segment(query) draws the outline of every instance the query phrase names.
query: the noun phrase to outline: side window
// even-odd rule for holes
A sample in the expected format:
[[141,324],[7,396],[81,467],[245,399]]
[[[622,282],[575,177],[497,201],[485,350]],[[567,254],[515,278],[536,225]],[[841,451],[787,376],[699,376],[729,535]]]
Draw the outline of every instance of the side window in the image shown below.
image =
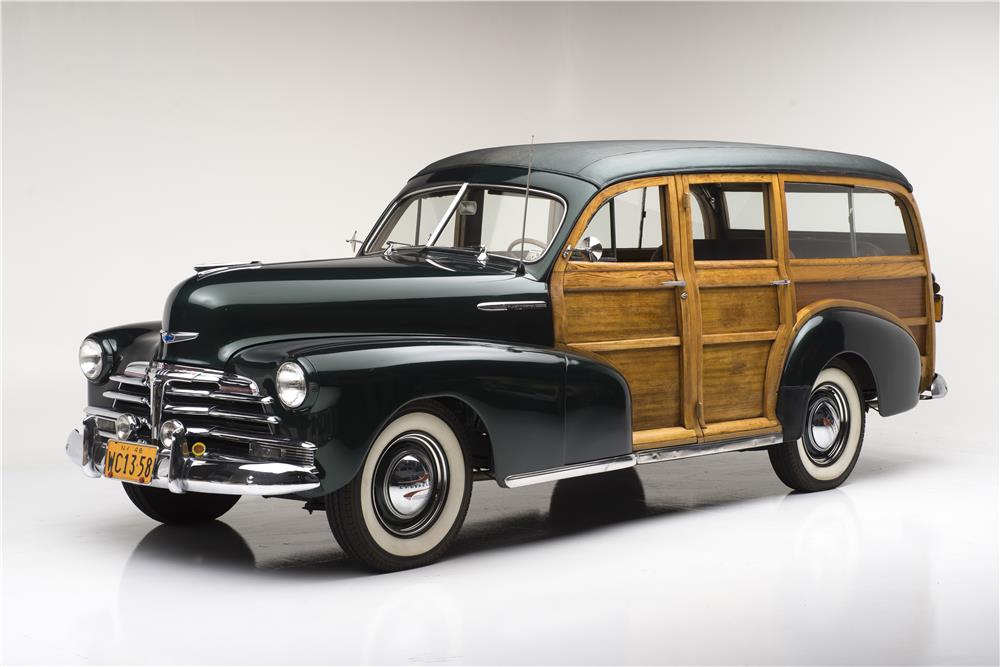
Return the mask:
[[904,218],[904,208],[902,203],[888,192],[866,188],[856,187],[853,193],[853,203],[855,226],[859,256],[892,256],[916,254],[917,250],[915,241],[908,232],[909,228]]
[[594,261],[596,254],[588,255],[587,248],[593,248],[596,242],[601,246],[599,262],[647,262],[668,261],[669,253],[665,247],[663,233],[665,222],[661,199],[663,187],[654,186],[626,191],[605,202],[592,218],[572,255],[574,261]]
[[785,183],[790,257],[795,258],[841,258],[873,256],[909,255],[916,252],[915,244],[908,230],[901,206],[893,195],[884,191],[857,187],[819,184]]
[[766,259],[771,256],[767,240],[769,184],[764,183],[714,183],[710,184],[694,184],[690,186],[691,198],[690,204],[695,260],[733,260]]

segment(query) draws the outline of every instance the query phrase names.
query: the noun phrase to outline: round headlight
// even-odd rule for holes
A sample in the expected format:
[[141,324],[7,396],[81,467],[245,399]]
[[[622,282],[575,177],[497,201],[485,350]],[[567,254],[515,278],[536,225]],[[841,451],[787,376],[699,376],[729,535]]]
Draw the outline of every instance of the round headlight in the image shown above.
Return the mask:
[[301,405],[305,400],[307,392],[307,386],[305,372],[299,364],[290,361],[282,364],[279,368],[276,375],[276,386],[279,399],[287,408],[295,408]]
[[90,380],[96,380],[100,377],[104,370],[104,352],[99,342],[89,338],[84,340],[79,349],[79,362],[81,370],[86,377]]

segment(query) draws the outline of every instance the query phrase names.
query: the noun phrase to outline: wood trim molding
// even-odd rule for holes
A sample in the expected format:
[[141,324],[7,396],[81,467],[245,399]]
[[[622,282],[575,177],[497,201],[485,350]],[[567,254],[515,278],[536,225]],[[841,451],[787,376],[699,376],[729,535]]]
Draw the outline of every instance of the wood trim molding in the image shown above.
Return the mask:
[[567,343],[567,347],[592,352],[604,352],[631,349],[646,349],[666,347],[675,347],[681,345],[681,339],[678,335],[647,338]]

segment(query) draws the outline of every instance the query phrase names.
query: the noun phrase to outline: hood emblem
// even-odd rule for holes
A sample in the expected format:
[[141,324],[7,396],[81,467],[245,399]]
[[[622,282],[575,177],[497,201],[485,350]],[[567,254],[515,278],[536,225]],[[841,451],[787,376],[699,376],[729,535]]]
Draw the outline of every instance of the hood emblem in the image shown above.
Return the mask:
[[169,332],[161,329],[160,333],[162,341],[166,344],[189,341],[197,338],[199,334],[196,332]]

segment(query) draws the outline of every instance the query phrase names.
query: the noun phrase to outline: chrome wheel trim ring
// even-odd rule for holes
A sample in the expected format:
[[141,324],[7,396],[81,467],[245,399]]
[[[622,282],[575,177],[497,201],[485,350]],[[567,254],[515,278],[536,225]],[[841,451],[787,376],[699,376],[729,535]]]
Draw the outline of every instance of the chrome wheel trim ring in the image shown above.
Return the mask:
[[424,432],[409,431],[396,436],[383,450],[375,466],[372,487],[372,502],[379,524],[387,531],[396,536],[405,538],[419,536],[432,525],[440,514],[447,496],[449,480],[447,463],[444,451],[436,439]]
[[802,437],[805,453],[812,462],[819,466],[829,466],[836,462],[845,450],[851,429],[850,412],[847,399],[842,389],[835,384],[827,382],[816,387],[810,397],[807,408],[805,428]]

